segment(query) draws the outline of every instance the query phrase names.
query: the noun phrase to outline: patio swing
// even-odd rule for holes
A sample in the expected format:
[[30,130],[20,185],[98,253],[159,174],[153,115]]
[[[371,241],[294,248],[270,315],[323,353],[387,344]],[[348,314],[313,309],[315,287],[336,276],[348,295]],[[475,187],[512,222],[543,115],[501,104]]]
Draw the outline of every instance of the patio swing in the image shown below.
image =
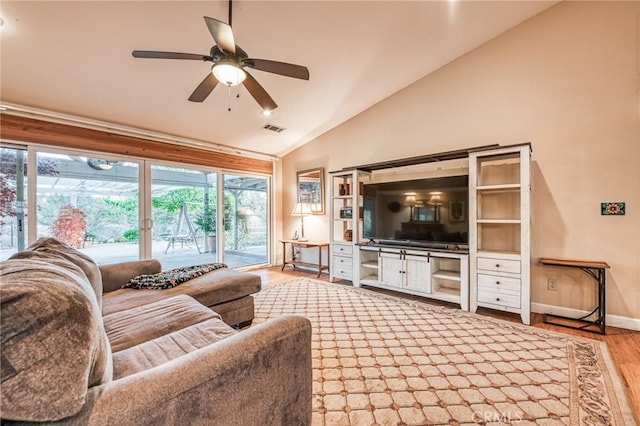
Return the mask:
[[[169,242],[163,254],[167,254],[169,248],[172,248],[172,253],[175,247],[175,243],[178,242],[181,244],[181,248],[184,248],[185,243],[188,247],[191,242],[194,242],[199,254],[202,254],[196,236],[196,230],[192,222],[188,212],[187,203],[185,202],[182,206],[181,210],[178,216],[178,220],[175,235],[173,232],[161,235]],[[183,223],[183,218],[187,228],[187,232],[181,234]]]

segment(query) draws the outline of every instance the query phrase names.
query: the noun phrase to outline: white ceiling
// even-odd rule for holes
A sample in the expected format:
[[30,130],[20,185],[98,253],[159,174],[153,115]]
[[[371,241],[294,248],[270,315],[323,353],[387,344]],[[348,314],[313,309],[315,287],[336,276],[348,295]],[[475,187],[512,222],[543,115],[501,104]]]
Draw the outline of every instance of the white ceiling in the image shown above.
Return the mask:
[[[234,1],[232,23],[236,42],[252,57],[306,65],[310,71],[310,81],[305,81],[252,70],[251,74],[259,81],[279,106],[271,117],[261,117],[258,105],[244,88],[231,90],[219,84],[204,103],[189,102],[188,97],[210,69],[210,64],[198,61],[134,59],[131,50],[153,50],[208,54],[213,42],[203,19],[204,15],[228,21],[227,1],[2,1],[0,11],[4,24],[1,29],[1,100],[3,104],[16,105],[74,115],[239,149],[280,156],[324,133],[401,89],[556,3],[547,1]],[[261,128],[267,123],[286,128],[278,134]]]

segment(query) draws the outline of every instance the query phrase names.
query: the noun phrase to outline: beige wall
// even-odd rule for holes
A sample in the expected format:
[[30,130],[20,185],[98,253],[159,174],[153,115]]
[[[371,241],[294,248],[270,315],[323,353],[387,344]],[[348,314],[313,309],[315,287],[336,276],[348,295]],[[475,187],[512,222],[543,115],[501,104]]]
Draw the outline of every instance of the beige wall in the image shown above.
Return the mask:
[[[350,166],[494,143],[509,144],[530,141],[533,147],[532,179],[532,302],[581,309],[587,309],[594,300],[588,277],[580,271],[536,266],[538,257],[559,257],[607,261],[612,267],[607,276],[608,314],[640,319],[640,157],[639,74],[640,2],[562,2],[435,72],[285,157],[282,163],[282,189],[283,234],[288,237],[300,224],[288,214],[295,200],[295,171],[324,166],[327,172]],[[320,216],[305,221],[306,237],[324,240],[328,238],[328,216]],[[599,209],[602,201],[626,201],[627,216],[601,216]],[[546,289],[548,277],[559,279],[559,289],[556,293]]]

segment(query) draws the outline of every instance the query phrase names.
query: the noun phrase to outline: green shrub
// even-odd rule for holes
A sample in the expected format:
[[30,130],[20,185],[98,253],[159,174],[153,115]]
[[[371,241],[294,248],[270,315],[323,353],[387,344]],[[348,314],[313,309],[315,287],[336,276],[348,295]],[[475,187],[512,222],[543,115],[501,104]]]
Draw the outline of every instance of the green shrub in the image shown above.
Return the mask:
[[139,231],[137,228],[133,228],[125,231],[124,230],[123,237],[127,242],[130,242],[137,241],[139,237]]

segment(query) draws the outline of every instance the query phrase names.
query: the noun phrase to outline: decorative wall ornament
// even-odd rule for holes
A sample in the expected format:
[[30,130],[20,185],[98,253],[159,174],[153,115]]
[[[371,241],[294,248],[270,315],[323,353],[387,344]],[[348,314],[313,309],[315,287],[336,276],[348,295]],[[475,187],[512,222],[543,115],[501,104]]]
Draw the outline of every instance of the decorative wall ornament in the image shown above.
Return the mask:
[[601,202],[601,215],[625,215],[625,202]]

